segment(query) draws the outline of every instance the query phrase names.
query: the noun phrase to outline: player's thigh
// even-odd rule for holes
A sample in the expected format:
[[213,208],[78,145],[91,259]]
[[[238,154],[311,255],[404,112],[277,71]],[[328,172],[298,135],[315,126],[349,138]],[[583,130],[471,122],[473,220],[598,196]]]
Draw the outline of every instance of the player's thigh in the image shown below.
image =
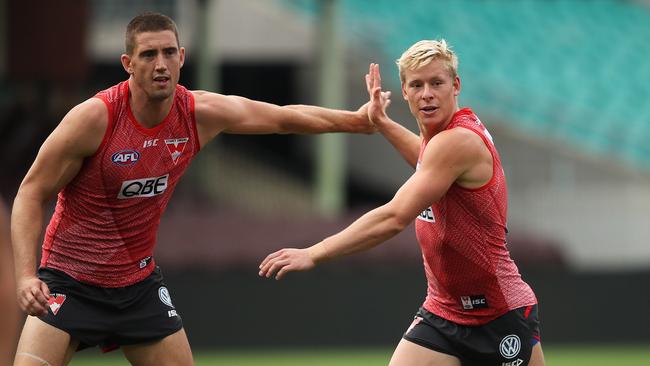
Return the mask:
[[133,366],[147,366],[151,365],[162,366],[170,365],[179,366],[194,365],[191,351],[187,337],[184,328],[162,339],[156,341],[133,345],[121,346],[126,357]]
[[72,339],[68,333],[44,322],[36,317],[28,316],[25,322],[19,341],[14,362],[14,366],[38,366],[49,365],[54,366],[67,365],[72,357],[78,346],[78,341]]
[[528,366],[545,366],[545,361],[543,353],[541,346],[541,343],[538,343],[534,346],[533,347],[531,357]]
[[424,347],[404,339],[402,339],[396,348],[390,361],[389,366],[460,366],[461,364],[459,359],[453,356]]

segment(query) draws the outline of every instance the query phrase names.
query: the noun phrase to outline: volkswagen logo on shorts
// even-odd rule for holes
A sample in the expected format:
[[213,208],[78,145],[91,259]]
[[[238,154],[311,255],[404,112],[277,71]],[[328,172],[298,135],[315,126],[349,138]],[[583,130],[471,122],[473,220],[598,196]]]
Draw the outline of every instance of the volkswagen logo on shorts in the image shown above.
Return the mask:
[[518,355],[520,351],[521,347],[521,343],[520,338],[516,335],[509,335],[504,337],[500,343],[499,347],[501,355],[507,359],[511,359]]
[[170,307],[174,308],[173,303],[172,305],[171,297],[167,288],[163,286],[161,287],[160,287],[158,291],[160,300],[165,304],[169,306]]

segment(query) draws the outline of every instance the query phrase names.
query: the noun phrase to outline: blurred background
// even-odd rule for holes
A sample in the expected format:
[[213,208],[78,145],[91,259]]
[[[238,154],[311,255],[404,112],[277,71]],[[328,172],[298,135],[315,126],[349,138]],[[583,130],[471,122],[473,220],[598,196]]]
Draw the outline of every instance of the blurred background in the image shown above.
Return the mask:
[[[539,296],[543,341],[552,344],[650,344],[650,102],[650,1],[632,0],[503,0],[405,1],[373,0],[68,0],[64,1],[0,0],[0,155],[2,159],[0,194],[10,203],[41,144],[70,108],[101,90],[128,78],[118,60],[124,49],[124,31],[131,17],[145,11],[160,11],[176,20],[186,56],[180,83],[191,89],[205,89],[281,104],[313,104],[355,110],[367,100],[364,78],[370,62],[380,63],[384,89],[394,92],[389,114],[414,132],[418,129],[401,96],[395,60],[416,40],[445,38],[460,56],[461,106],[471,106],[491,132],[502,157],[509,185],[509,247],[525,279]],[[284,246],[306,247],[343,228],[367,210],[387,202],[412,171],[379,135],[269,136],[222,135],[202,150],[179,186],[161,224],[155,258],[163,269],[194,349],[221,347],[395,346],[427,293],[421,257],[412,227],[380,247],[277,282],[257,278],[257,265],[267,254]]]

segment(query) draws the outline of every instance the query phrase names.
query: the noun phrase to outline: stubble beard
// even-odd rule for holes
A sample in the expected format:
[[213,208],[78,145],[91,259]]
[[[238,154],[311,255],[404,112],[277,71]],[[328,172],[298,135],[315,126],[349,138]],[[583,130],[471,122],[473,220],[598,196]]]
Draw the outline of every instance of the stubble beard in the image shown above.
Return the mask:
[[166,90],[155,90],[148,95],[149,99],[153,102],[162,102],[164,101],[173,95],[173,90],[169,90],[165,89]]

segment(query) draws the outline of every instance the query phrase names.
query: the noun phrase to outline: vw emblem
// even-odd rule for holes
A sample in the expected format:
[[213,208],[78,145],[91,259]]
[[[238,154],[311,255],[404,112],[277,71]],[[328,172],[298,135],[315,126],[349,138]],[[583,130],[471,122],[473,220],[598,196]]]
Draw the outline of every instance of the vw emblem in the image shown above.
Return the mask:
[[160,300],[165,304],[169,306],[170,307],[174,308],[173,303],[172,305],[171,297],[167,288],[163,286],[161,287],[160,287],[158,291]]
[[521,347],[521,343],[520,338],[516,335],[509,335],[504,337],[500,343],[499,347],[501,355],[507,359],[511,359],[518,355],[520,351]]

